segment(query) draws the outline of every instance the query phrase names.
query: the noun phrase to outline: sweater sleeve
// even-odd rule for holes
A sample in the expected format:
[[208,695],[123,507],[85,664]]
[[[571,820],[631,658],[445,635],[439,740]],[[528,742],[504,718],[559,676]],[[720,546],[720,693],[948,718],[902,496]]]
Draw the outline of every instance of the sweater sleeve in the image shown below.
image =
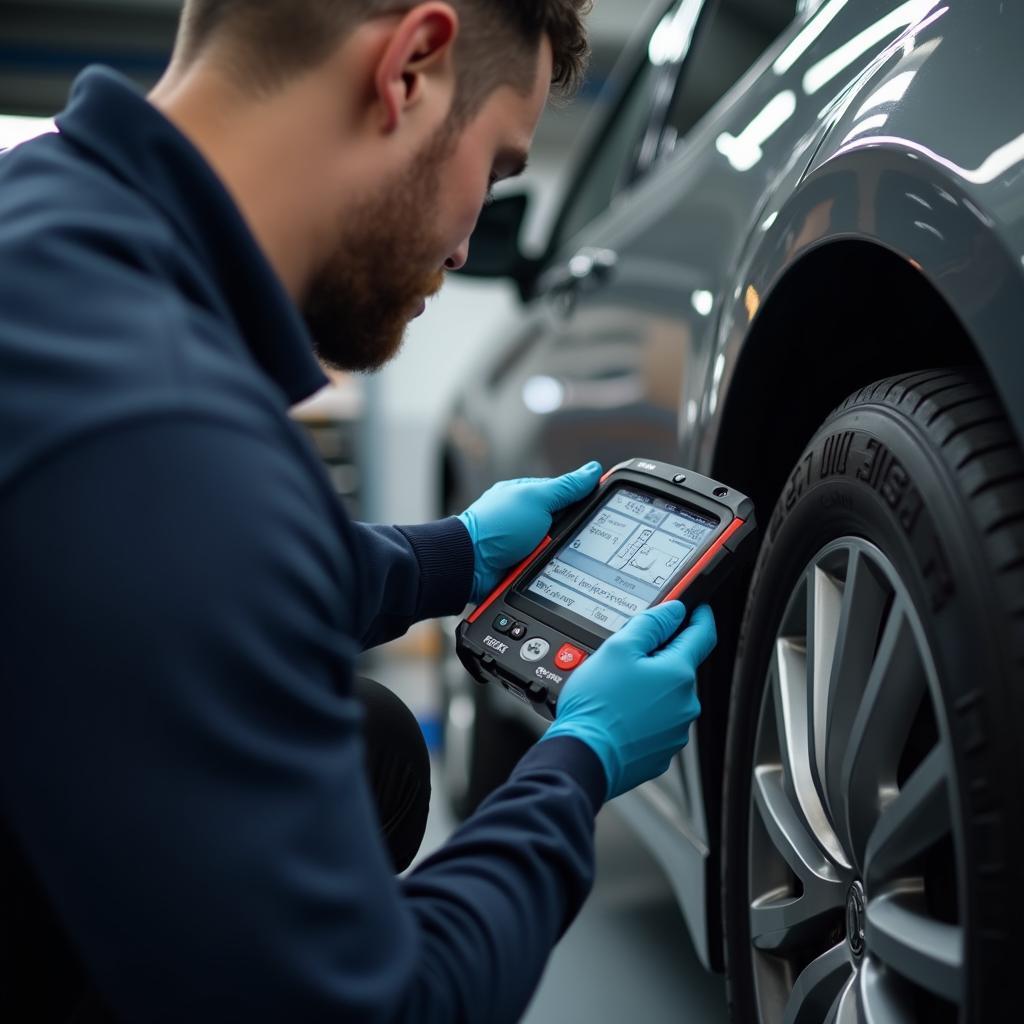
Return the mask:
[[365,649],[399,637],[413,624],[422,620],[459,613],[469,601],[473,583],[474,549],[467,530],[457,518],[452,517],[436,523],[415,526],[399,527],[353,524],[354,535],[353,556],[360,565],[361,599],[352,628]]
[[362,643],[348,628],[362,595],[346,550],[299,465],[265,439],[211,423],[165,419],[82,439],[19,482],[0,505],[0,560],[9,601],[0,646],[5,709],[0,719],[0,812],[96,987],[118,1019],[160,1022],[387,1022],[516,1021],[527,1004],[551,949],[588,892],[593,868],[593,818],[605,788],[599,763],[586,746],[568,738],[531,750],[510,779],[438,853],[401,881],[391,874],[363,769],[360,709],[351,696],[352,665]]

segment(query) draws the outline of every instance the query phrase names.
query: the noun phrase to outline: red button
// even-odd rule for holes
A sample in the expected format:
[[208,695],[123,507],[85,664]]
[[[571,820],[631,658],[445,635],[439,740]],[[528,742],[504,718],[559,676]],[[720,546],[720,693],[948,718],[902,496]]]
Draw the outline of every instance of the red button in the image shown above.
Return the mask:
[[567,671],[573,669],[582,663],[586,659],[587,655],[581,650],[569,644],[564,644],[559,650],[555,657],[555,663],[557,667]]

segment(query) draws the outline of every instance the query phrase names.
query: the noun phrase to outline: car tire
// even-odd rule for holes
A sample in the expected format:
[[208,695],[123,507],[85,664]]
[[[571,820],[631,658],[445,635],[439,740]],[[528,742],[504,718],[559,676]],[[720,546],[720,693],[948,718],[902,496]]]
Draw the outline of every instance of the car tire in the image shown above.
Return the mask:
[[1020,749],[1024,736],[1024,458],[1001,405],[982,374],[969,370],[937,370],[887,379],[856,392],[831,415],[804,450],[773,513],[754,573],[738,645],[727,732],[723,830],[723,904],[729,996],[734,1020],[745,1022],[984,1022],[1014,1019],[1020,1012],[1017,927],[1024,918],[1020,871],[1024,806]]

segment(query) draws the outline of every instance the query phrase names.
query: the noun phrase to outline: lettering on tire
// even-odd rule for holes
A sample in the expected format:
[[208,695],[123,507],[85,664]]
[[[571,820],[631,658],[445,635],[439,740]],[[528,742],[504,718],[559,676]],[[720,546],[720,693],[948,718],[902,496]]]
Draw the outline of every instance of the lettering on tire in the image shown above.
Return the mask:
[[[870,488],[889,507],[901,529],[910,542],[927,588],[932,612],[939,612],[955,593],[955,583],[948,558],[929,515],[922,495],[902,461],[878,438],[865,431],[845,430],[828,435],[802,456],[786,483],[782,499],[776,506],[767,532],[769,543],[774,543],[779,530],[798,501],[811,486],[818,483],[844,481]],[[849,504],[849,497],[831,490],[821,498],[824,510]]]

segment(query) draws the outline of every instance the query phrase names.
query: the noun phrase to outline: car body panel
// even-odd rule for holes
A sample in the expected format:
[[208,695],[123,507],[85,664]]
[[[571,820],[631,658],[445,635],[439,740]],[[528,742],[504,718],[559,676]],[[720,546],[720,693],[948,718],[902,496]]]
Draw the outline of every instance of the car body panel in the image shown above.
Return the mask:
[[[553,249],[540,291],[483,377],[465,390],[445,444],[464,501],[501,477],[562,472],[596,456],[610,463],[641,454],[715,474],[721,460],[722,425],[741,419],[749,392],[734,387],[743,363],[780,339],[758,331],[781,285],[817,252],[853,242],[879,247],[924,278],[967,332],[997,386],[1019,434],[1024,439],[1024,349],[1017,338],[1024,311],[1024,118],[1005,101],[1024,95],[1024,66],[1017,55],[1024,36],[1024,7],[992,0],[968,4],[926,0],[829,0],[808,7],[678,145],[661,155],[586,228]],[[721,966],[716,941],[718,902],[717,820],[708,814],[709,754],[721,724],[704,716],[672,772],[620,799],[620,807],[666,868],[704,966]],[[612,254],[612,270],[566,297],[558,288],[575,260],[596,252]],[[872,295],[852,295],[848,301],[870,304]],[[686,57],[680,63],[682,89],[686,88]],[[963,74],[974,65],[986,73]]]
[[[715,358],[720,360],[719,380],[708,380],[701,417],[704,460],[713,459],[717,429],[716,407],[725,404],[736,364],[741,359],[750,324],[750,293],[766,305],[776,286],[802,257],[828,244],[856,239],[881,246],[915,267],[947,302],[976,345],[1019,436],[1024,437],[1024,351],[1019,340],[1024,314],[1024,136],[1020,117],[977,117],[978,110],[995,115],[1007,97],[1024,95],[1024,68],[1017,56],[1024,33],[1024,8],[991,2],[988,21],[978,19],[978,4],[956,8],[939,3],[916,32],[903,35],[886,50],[830,113],[813,159],[792,192],[787,181],[776,190],[768,230],[756,233],[739,264],[733,300],[720,326]],[[979,57],[1001,72],[990,76],[962,76],[961,69]]]

